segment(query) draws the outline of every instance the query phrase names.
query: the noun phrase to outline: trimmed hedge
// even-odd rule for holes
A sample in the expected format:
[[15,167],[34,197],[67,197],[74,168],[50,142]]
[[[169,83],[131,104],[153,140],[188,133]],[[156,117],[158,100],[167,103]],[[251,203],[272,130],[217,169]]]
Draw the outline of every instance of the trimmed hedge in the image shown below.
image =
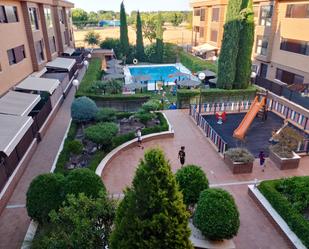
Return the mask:
[[179,51],[179,54],[180,62],[186,67],[193,73],[207,69],[214,72],[217,72],[217,65],[203,60],[197,57],[183,51]]
[[85,92],[86,93],[79,94],[79,93],[75,96],[77,97],[84,96],[88,96],[86,97],[90,98],[95,101],[117,101],[115,100],[119,101],[138,100],[145,100],[145,102],[150,99],[150,96],[146,94],[142,94],[126,95],[117,94],[111,95],[98,95]]
[[257,187],[267,199],[273,207],[281,216],[285,221],[291,229],[299,238],[305,246],[309,248],[309,222],[295,209],[294,209],[292,205],[287,199],[284,195],[277,191],[277,187],[283,180],[272,180],[268,181],[264,181]]

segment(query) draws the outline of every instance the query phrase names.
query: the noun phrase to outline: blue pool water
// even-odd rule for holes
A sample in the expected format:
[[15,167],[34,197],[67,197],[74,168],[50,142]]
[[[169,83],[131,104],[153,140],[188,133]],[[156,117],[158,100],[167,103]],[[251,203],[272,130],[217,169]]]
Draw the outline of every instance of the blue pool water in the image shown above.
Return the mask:
[[[179,79],[179,77],[173,78],[169,78],[168,76],[177,72],[179,72],[179,70],[174,66],[158,66],[154,67],[148,66],[150,67],[130,67],[129,69],[132,76],[141,75],[147,75],[151,76],[151,78],[150,82],[160,81],[169,82],[174,82],[176,78],[178,81]],[[185,78],[183,75],[181,78]]]

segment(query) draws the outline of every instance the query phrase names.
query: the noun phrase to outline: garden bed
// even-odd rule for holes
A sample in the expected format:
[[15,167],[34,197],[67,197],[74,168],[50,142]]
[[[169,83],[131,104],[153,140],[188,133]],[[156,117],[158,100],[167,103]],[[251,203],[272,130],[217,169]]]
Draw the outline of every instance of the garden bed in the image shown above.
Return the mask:
[[284,220],[292,231],[293,231],[307,248],[309,247],[309,189],[309,176],[303,177],[293,177],[293,178],[265,181],[260,184],[258,188],[260,191],[272,206]]

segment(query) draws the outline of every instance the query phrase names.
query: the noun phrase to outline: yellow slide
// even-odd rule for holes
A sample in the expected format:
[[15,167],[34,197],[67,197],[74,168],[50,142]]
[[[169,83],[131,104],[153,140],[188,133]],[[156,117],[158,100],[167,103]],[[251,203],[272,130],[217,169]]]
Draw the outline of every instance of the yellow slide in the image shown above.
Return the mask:
[[263,97],[261,101],[259,103],[258,99],[258,95],[254,100],[249,110],[242,121],[238,127],[234,132],[233,137],[239,139],[239,140],[243,140],[246,134],[246,133],[253,121],[260,109],[263,108],[266,103],[266,97]]

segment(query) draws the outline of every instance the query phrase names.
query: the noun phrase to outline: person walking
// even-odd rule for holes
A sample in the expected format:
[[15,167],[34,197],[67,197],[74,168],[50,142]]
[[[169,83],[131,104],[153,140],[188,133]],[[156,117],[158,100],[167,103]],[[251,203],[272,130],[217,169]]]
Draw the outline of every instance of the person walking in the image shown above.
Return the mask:
[[138,143],[138,147],[141,147],[143,150],[144,148],[142,145],[142,135],[141,130],[139,127],[136,132],[137,141]]
[[185,150],[185,146],[181,146],[181,148],[178,154],[178,159],[180,159],[181,166],[183,166],[185,163],[185,156],[186,158]]
[[260,151],[259,155],[260,163],[260,167],[262,168],[262,172],[264,172],[265,168],[265,155],[263,151]]

